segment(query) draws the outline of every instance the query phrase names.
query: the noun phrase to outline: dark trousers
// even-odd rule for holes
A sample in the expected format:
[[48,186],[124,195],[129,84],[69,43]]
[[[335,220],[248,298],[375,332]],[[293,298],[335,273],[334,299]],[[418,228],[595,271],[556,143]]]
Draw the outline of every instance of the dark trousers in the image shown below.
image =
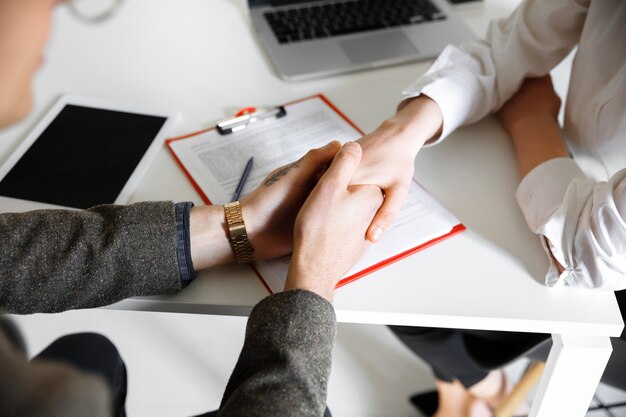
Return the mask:
[[64,363],[87,373],[94,373],[102,377],[108,385],[112,396],[112,408],[114,417],[126,417],[125,404],[127,389],[127,376],[125,364],[117,349],[110,340],[101,335],[93,333],[78,333],[64,336],[56,340],[39,354],[35,358],[55,361]]
[[485,378],[489,370],[497,368],[518,357],[547,339],[550,335],[542,334],[484,331],[396,326],[389,326],[393,333],[409,348],[430,365],[437,379],[448,382],[458,379],[467,389]]
[[[393,333],[408,347],[430,365],[436,377],[440,380],[448,382],[458,379],[464,386],[468,388],[483,379],[490,370],[498,368],[523,355],[546,340],[551,335],[543,334],[483,331],[395,326],[389,326]],[[619,360],[620,349],[615,349],[605,372],[604,381],[612,372],[625,373],[623,369],[615,369]],[[626,323],[626,290],[616,292],[617,300]],[[614,346],[617,341],[622,344],[622,351],[626,333],[626,329],[620,339],[614,339]]]

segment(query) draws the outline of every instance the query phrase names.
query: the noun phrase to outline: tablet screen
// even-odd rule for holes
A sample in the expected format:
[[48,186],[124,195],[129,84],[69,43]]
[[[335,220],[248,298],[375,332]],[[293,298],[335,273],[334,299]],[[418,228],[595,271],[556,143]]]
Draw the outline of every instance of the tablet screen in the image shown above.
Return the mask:
[[15,198],[77,208],[86,208],[100,204],[109,204],[114,202],[152,142],[167,119],[162,117],[71,105],[66,105],[0,182],[0,195]]

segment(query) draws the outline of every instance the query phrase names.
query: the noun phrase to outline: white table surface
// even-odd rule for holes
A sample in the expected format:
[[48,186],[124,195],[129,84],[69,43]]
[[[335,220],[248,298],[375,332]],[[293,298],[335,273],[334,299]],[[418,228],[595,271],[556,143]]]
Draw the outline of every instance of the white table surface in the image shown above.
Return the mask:
[[[422,150],[417,157],[415,178],[468,227],[467,231],[337,290],[334,302],[339,322],[397,324],[553,333],[557,342],[548,365],[550,378],[544,378],[534,415],[581,415],[579,403],[570,401],[571,414],[561,414],[563,402],[559,394],[551,392],[553,381],[562,395],[573,368],[555,363],[576,363],[578,355],[597,358],[584,373],[587,383],[575,386],[584,398],[606,363],[608,336],[620,335],[623,325],[613,293],[560,288],[553,290],[542,285],[548,264],[537,237],[529,232],[513,196],[519,180],[512,145],[495,117],[459,130],[439,146]],[[196,131],[244,106],[277,104],[322,92],[367,133],[394,112],[401,91],[430,65],[424,62],[306,82],[290,83],[279,80],[250,28],[244,0],[127,0],[111,21],[91,26],[74,19],[62,6],[57,9],[44,64],[33,85],[37,104],[28,118],[9,129],[0,132],[0,162],[4,162],[46,110],[61,94],[72,93],[137,103],[157,103],[179,110],[181,117],[170,136]],[[199,273],[198,279],[177,296],[130,299],[112,306],[119,309],[245,315],[267,292],[250,268],[243,266],[229,266]],[[164,147],[143,180],[132,201],[152,200],[201,201]],[[487,26],[482,3],[455,8],[471,27],[481,35]]]

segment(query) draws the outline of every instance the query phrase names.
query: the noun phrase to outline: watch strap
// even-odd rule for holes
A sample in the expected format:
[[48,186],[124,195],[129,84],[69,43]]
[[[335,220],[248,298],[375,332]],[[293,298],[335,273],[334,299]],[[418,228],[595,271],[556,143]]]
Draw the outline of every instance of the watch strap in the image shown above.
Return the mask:
[[239,201],[235,201],[224,205],[224,210],[229,234],[230,242],[235,258],[238,263],[248,263],[253,261],[253,254],[254,250],[249,240],[242,214],[241,205]]

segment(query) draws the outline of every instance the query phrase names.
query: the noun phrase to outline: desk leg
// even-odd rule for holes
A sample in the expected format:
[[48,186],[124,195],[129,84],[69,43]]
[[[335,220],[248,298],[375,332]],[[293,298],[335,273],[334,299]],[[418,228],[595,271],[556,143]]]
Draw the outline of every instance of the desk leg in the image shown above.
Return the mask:
[[584,417],[611,354],[612,346],[608,337],[587,337],[581,336],[552,334],[553,345],[548,357],[544,373],[539,385],[529,416],[534,417]]

